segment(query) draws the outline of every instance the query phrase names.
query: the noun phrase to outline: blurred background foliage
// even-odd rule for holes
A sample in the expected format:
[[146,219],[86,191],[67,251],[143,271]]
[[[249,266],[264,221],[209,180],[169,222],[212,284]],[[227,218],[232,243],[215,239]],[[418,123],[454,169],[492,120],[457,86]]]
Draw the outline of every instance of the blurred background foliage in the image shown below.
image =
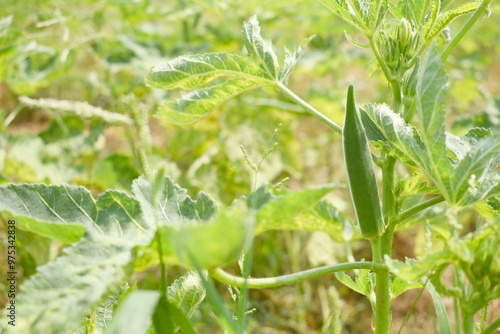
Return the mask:
[[[241,144],[253,161],[259,161],[279,124],[278,147],[265,161],[258,176],[257,185],[266,182],[276,183],[286,177],[291,178],[286,187],[295,189],[327,183],[346,183],[340,137],[314,118],[309,116],[277,92],[260,90],[242,95],[221,106],[206,119],[192,126],[180,127],[161,122],[152,116],[159,101],[176,97],[180,93],[147,88],[143,79],[149,68],[181,55],[224,51],[241,54],[244,49],[240,31],[242,22],[256,13],[266,38],[271,38],[280,57],[284,46],[290,47],[315,34],[289,82],[289,88],[340,125],[343,121],[343,103],[347,82],[356,84],[358,103],[391,101],[381,72],[374,72],[371,53],[350,44],[344,37],[344,30],[357,35],[350,27],[332,14],[318,1],[278,0],[274,1],[198,0],[66,0],[0,0],[0,183],[40,182],[54,184],[86,185],[96,195],[110,187],[130,191],[131,181],[141,174],[135,147],[138,135],[130,125],[112,126],[100,119],[86,120],[76,116],[25,105],[19,100],[20,96],[87,102],[104,109],[130,115],[132,107],[148,111],[153,147],[151,158],[152,168],[162,168],[193,196],[203,189],[223,205],[250,192],[254,185],[253,172],[244,160]],[[449,131],[460,135],[472,126],[491,127],[494,134],[500,131],[500,4],[492,2],[492,18],[478,23],[455,50],[446,64],[452,85],[448,99]],[[319,333],[327,325],[337,302],[345,332],[355,333],[369,325],[370,317],[360,317],[359,312],[369,314],[369,303],[336,283],[341,299],[330,288],[334,277],[323,277],[287,287],[250,292],[251,305],[256,308],[251,325],[255,333]],[[271,276],[345,260],[344,246],[321,233],[288,232],[269,232],[257,238],[252,276]],[[64,246],[26,232],[18,234],[19,262],[25,277],[34,273],[37,266],[54,259]],[[422,250],[417,241],[423,237],[422,230],[413,228],[397,236],[395,243],[396,257],[414,256]],[[405,333],[420,333],[423,327],[432,328],[424,296],[406,328]],[[200,332],[212,333],[216,326],[208,305],[203,305],[193,318]],[[133,277],[141,288],[158,288],[159,271],[151,270]],[[346,212],[350,212],[349,198],[345,188],[335,191],[329,199]],[[408,302],[394,308],[394,329],[402,321],[416,294],[405,295]],[[354,244],[355,258],[368,257],[365,243]],[[459,18],[451,25],[451,33],[455,33],[467,18]],[[476,218],[465,212],[463,220],[471,222]],[[5,291],[1,291],[0,305],[6,302]],[[230,293],[220,288],[230,304]],[[452,1],[456,5],[466,1]]]

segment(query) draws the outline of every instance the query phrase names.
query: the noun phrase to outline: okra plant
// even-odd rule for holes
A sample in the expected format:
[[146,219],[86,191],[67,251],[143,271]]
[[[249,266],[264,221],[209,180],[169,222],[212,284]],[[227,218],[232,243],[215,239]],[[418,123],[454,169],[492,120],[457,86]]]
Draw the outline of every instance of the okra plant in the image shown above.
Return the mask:
[[[162,170],[152,171],[147,160],[152,146],[145,115],[135,108],[130,117],[117,117],[99,110],[85,108],[87,117],[108,121],[112,119],[135,128],[139,136],[137,148],[144,174],[132,184],[132,194],[110,189],[95,199],[87,189],[65,185],[13,184],[0,187],[0,210],[17,221],[18,227],[71,245],[57,260],[42,267],[24,284],[17,299],[20,333],[173,333],[179,329],[184,333],[196,332],[188,319],[206,296],[221,326],[228,333],[246,333],[249,289],[271,288],[333,273],[339,282],[368,298],[373,311],[373,331],[378,334],[390,333],[392,323],[391,306],[398,296],[411,289],[427,289],[432,296],[441,333],[490,334],[500,327],[500,319],[487,319],[489,302],[500,297],[500,170],[500,136],[484,128],[471,128],[462,138],[445,131],[448,78],[443,64],[474,23],[489,13],[489,0],[473,1],[452,8],[450,0],[401,0],[396,3],[386,0],[321,0],[329,10],[352,26],[345,36],[353,45],[370,49],[390,88],[391,103],[369,103],[357,109],[353,84],[348,87],[343,127],[335,123],[288,88],[287,83],[310,38],[286,52],[281,64],[270,42],[263,39],[257,17],[252,17],[242,25],[247,54],[212,53],[179,57],[150,70],[145,79],[148,86],[165,90],[182,89],[188,91],[175,100],[162,103],[155,114],[158,118],[171,123],[186,125],[201,121],[220,104],[238,95],[264,87],[275,89],[340,135],[355,218],[352,224],[333,205],[321,198],[340,186],[331,184],[292,192],[266,183],[236,201],[227,209],[221,209],[210,196],[201,192],[195,201]],[[251,274],[254,237],[271,230],[323,231],[349,248],[352,240],[365,239],[371,243],[372,258],[356,260],[350,251],[347,262],[274,277],[254,278]],[[425,257],[401,262],[392,258],[392,245],[395,232],[416,225],[425,227],[427,244]],[[162,285],[158,291],[135,290],[126,283],[132,273],[142,271],[153,266],[161,266]],[[234,315],[230,314],[212,280],[232,286],[238,304]],[[167,287],[165,265],[182,265],[192,270]],[[465,208],[474,208],[478,214],[477,224],[470,230],[465,230],[459,215]],[[456,329],[452,326],[441,296],[453,297]],[[455,18],[467,14],[471,16],[458,32],[451,34],[447,27]],[[221,268],[239,260],[242,275],[234,275]],[[432,224],[436,217],[445,217],[446,225]],[[444,278],[444,271],[452,268],[453,280]],[[442,249],[432,247],[432,240],[442,240]],[[259,168],[244,154],[250,165],[257,173]],[[48,101],[30,101],[43,107]],[[64,107],[52,102],[52,110]],[[272,144],[263,157],[276,148]]]

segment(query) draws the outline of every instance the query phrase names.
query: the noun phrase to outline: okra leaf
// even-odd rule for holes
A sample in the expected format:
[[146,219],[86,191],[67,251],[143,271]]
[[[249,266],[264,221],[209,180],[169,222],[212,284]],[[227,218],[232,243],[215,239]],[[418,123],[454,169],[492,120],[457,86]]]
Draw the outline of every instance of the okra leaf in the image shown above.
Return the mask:
[[340,217],[330,210],[328,214],[323,211],[329,211],[327,207],[312,209],[326,194],[339,187],[339,185],[326,185],[318,188],[311,188],[299,191],[289,192],[279,196],[273,196],[267,204],[263,206],[257,213],[257,223],[255,231],[255,235],[271,230],[319,230],[331,233],[338,233],[338,229],[332,221],[325,220],[322,216],[331,214],[330,218],[335,216]]
[[23,217],[16,222],[18,227],[41,235],[68,243],[73,243],[81,238],[85,230],[94,236],[102,233],[97,223],[98,215],[98,207],[89,190],[83,187],[72,187],[67,185],[23,184],[10,184],[6,186],[0,186],[0,211],[5,212],[8,216]]
[[97,119],[105,122],[109,124],[119,125],[126,124],[132,124],[131,118],[122,114],[108,111],[98,107],[93,106],[85,102],[58,100],[48,98],[36,99],[32,99],[25,96],[20,96],[19,101],[23,104],[31,107],[35,107],[65,115],[74,115],[86,119]]
[[474,206],[478,212],[481,217],[487,222],[493,223],[500,222],[500,198],[494,196],[490,198],[476,203],[475,202]]
[[196,122],[204,118],[219,105],[236,96],[250,90],[254,90],[262,87],[274,85],[269,80],[256,80],[247,78],[237,77],[228,80],[221,84],[191,91],[183,95],[175,101],[169,101],[161,104],[156,113],[158,118],[171,123],[178,124],[188,124]]
[[[64,251],[55,261],[43,266],[20,287],[22,291],[17,297],[19,324],[16,329],[24,333],[71,333],[79,329],[85,317],[110,295],[116,293],[129,276],[133,263],[141,256],[148,256],[139,253],[141,248],[152,251],[149,247],[156,230],[156,223],[169,224],[164,226],[170,233],[164,241],[165,249],[173,250],[174,262],[185,261],[186,253],[205,252],[210,264],[220,265],[229,258],[234,259],[238,257],[245,242],[236,235],[246,234],[244,229],[233,216],[223,215],[213,223],[202,225],[204,219],[211,219],[217,212],[216,206],[207,195],[201,194],[196,202],[182,189],[165,176],[162,188],[150,187],[143,177],[136,181],[135,188],[137,199],[119,191],[109,189],[95,201],[88,190],[82,187],[34,185],[27,184],[0,186],[0,193],[2,197],[1,210],[19,216],[18,226],[22,229],[22,222],[27,221],[37,227],[34,231],[67,242],[73,242],[77,237],[57,236],[56,227],[76,226],[80,234],[86,231],[85,236]],[[186,276],[172,292],[174,300],[191,300],[188,304],[179,306],[188,312],[196,305],[202,291],[190,289],[190,284],[196,285],[192,278]],[[157,219],[148,200],[152,197],[153,188],[159,199]],[[231,234],[230,246],[220,237]],[[199,258],[203,265],[207,264],[203,253]],[[178,289],[180,284],[186,293]],[[185,229],[176,229],[183,224]],[[190,225],[198,223],[194,228]],[[222,248],[221,254],[216,254]]]
[[427,53],[422,64],[422,69],[417,82],[416,95],[416,101],[417,111],[420,120],[422,140],[429,159],[425,167],[433,178],[447,200],[451,200],[453,191],[452,186],[447,181],[452,172],[452,166],[449,160],[445,140],[445,96],[449,85],[447,76],[435,43],[433,43]]
[[278,78],[279,69],[279,65],[277,57],[272,48],[271,42],[264,40],[261,36],[259,23],[256,16],[252,16],[249,20],[245,21],[243,25],[242,32],[244,37],[245,45],[250,57],[260,64],[265,73],[271,78]]
[[105,300],[95,307],[93,312],[91,316],[86,318],[85,324],[72,334],[87,334],[90,328],[91,329],[97,332],[103,332],[110,324],[113,318],[115,310],[121,299],[127,292],[129,285],[125,283],[118,292],[110,295]]
[[425,23],[424,23],[422,31],[423,31],[423,37],[424,35],[427,40],[430,40],[430,36],[429,38],[430,33],[434,26],[437,20],[438,15],[440,11],[441,0],[431,0],[431,6],[430,11],[426,17],[425,18]]
[[153,314],[156,308],[160,295],[160,291],[144,290],[137,290],[130,293],[119,306],[114,315],[112,321],[106,330],[106,334],[146,334],[150,333],[149,328]]
[[368,139],[378,148],[384,152],[393,156],[412,166],[420,166],[428,175],[432,172],[430,160],[424,143],[422,140],[422,134],[413,126],[405,122],[401,116],[392,112],[386,104],[369,104],[360,110],[361,118],[365,128]]
[[159,265],[158,247],[158,241],[161,240],[161,244],[164,263],[175,265],[182,265],[192,269],[198,266],[204,269],[218,267],[237,260],[248,243],[248,239],[253,236],[252,230],[254,215],[246,210],[235,207],[231,211],[222,213],[211,222],[191,221],[185,220],[181,225],[164,225],[159,227],[152,243],[136,250],[138,256],[134,264],[136,270],[143,270],[150,266]]
[[363,269],[359,270],[355,277],[355,279],[353,282],[352,278],[343,272],[339,272],[335,273],[336,278],[343,284],[350,288],[350,289],[368,297],[373,304],[373,293],[375,285],[375,279],[374,274],[369,270]]
[[369,5],[368,20],[370,27],[371,31],[375,31],[382,21],[388,9],[388,0],[372,0]]
[[311,36],[303,41],[301,44],[295,45],[293,52],[291,52],[285,48],[285,55],[284,64],[278,75],[278,80],[283,83],[286,84],[291,74],[298,62],[301,56],[306,45],[315,37]]
[[175,88],[192,89],[197,88],[218,77],[224,76],[229,77],[240,77],[255,81],[275,81],[264,69],[263,70],[253,58],[225,53],[209,53],[211,54],[178,57],[164,65],[158,66],[154,66],[145,77],[146,83],[150,87],[170,90]]
[[411,1],[405,0],[398,3],[403,3],[406,7],[405,14],[409,16],[405,17],[411,22],[413,22],[415,27],[420,30],[425,21],[425,19],[430,9],[433,0],[419,0]]
[[463,15],[473,12],[478,8],[482,1],[472,1],[461,5],[453,9],[447,11],[443,13],[438,17],[436,22],[430,31],[428,32],[427,37],[428,40],[431,40],[436,37],[456,18]]
[[[280,71],[278,60],[270,42],[265,40],[261,37],[259,23],[255,15],[244,23],[242,29],[248,56],[242,56],[225,53],[216,53],[175,58],[163,66],[156,66],[151,69],[145,78],[147,86],[168,90],[179,88],[194,91],[184,94],[175,101],[171,101],[161,104],[155,115],[161,119],[176,124],[188,124],[196,122],[204,118],[217,106],[236,96],[245,92],[267,86],[275,86],[280,82],[285,84],[301,56],[304,46],[309,42],[311,38],[305,40],[302,44],[295,46],[293,53],[285,49],[286,54],[283,67]],[[207,87],[207,83],[216,78],[225,77],[227,81]]]
[[500,145],[500,137],[496,136],[494,137],[487,137],[479,140],[459,163],[456,168],[452,176],[452,184],[454,188],[453,199],[454,203],[464,202],[468,204],[480,201],[500,193],[500,172],[494,172],[499,165]]
[[22,292],[16,296],[16,303],[18,307],[18,321],[16,325],[16,331],[7,331],[7,333],[21,332],[29,334],[40,333],[72,333],[79,328],[83,320],[106,295],[118,292],[121,286],[128,276],[127,266],[132,259],[131,248],[137,244],[124,239],[110,238],[103,237],[96,239],[85,237],[73,245],[63,250],[63,255],[59,257],[53,262],[38,268],[38,272],[22,284],[20,288]]
[[170,302],[183,311],[183,312],[189,319],[205,297],[206,292],[201,280],[197,273],[192,270],[183,276],[175,280],[167,289],[167,296]]
[[154,190],[150,182],[143,176],[133,181],[132,189],[132,193],[139,203],[145,215],[152,220],[156,219],[158,225],[169,225],[178,226],[185,222],[191,222],[196,221],[203,222],[209,221],[217,216],[219,210],[217,205],[210,196],[203,192],[200,192],[196,200],[191,199],[186,190],[175,184],[171,178],[167,176],[163,178],[163,184],[157,195],[157,201],[156,210],[154,209],[153,198],[153,194]]
[[390,258],[386,256],[385,261],[392,273],[404,280],[410,282],[416,281],[430,273],[435,267],[445,264],[448,264],[453,262],[452,258],[454,257],[453,253],[449,249],[438,251],[427,256],[423,259],[418,261],[407,258],[405,263]]
[[[349,4],[344,0],[318,0],[322,3],[329,9],[338,16],[345,21],[350,24],[358,30],[364,33],[366,28],[366,24],[360,21],[350,8]],[[355,0],[356,4],[359,0]]]
[[395,276],[397,277],[392,276],[393,279],[391,280],[390,287],[390,297],[391,303],[400,295],[412,289],[422,288],[423,286],[421,283],[417,282],[413,282],[411,283],[407,282],[399,277]]

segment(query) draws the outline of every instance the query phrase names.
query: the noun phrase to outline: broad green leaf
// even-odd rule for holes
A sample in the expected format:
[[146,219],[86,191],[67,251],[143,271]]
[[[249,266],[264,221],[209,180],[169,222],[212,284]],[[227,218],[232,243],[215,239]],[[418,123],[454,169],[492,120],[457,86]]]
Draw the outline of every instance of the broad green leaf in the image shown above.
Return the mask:
[[119,306],[114,315],[111,323],[106,330],[106,334],[150,334],[149,328],[153,314],[160,298],[160,294],[159,291],[146,290],[137,290],[130,293]]
[[154,233],[155,226],[154,221],[144,214],[139,203],[136,199],[131,197],[124,192],[113,190],[108,190],[99,196],[97,203],[99,210],[99,215],[97,223],[104,236],[109,237],[123,238],[128,239],[134,242],[142,241],[146,242],[151,239]]
[[73,187],[66,185],[61,186],[40,184],[10,184],[6,186],[0,186],[0,210],[11,216],[22,217],[18,222],[18,227],[52,238],[69,243],[77,241],[83,234],[84,230],[93,235],[101,234],[103,230],[97,225],[98,213],[98,207],[90,192],[85,187]]
[[21,103],[31,107],[35,107],[54,112],[60,113],[66,115],[73,115],[87,119],[98,119],[110,124],[120,125],[123,124],[132,124],[131,118],[125,115],[114,112],[111,112],[98,107],[92,106],[85,102],[58,100],[46,98],[40,99],[32,99],[25,96],[20,96],[19,99]]
[[[261,37],[259,23],[255,15],[244,23],[242,29],[248,56],[241,56],[225,53],[216,53],[177,58],[162,66],[155,66],[150,70],[145,79],[148,86],[156,88],[167,89],[181,88],[192,91],[183,95],[175,101],[170,101],[162,104],[159,108],[156,115],[165,121],[177,124],[189,124],[199,121],[220,104],[242,93],[259,88],[269,86],[274,86],[280,82],[285,84],[301,56],[304,47],[311,38],[305,40],[302,44],[295,46],[293,53],[285,49],[284,67],[280,70],[277,57],[272,48],[271,42],[265,40]],[[210,86],[205,86],[209,81],[221,77],[227,78],[223,83]]]
[[374,298],[373,294],[375,286],[375,278],[374,273],[369,270],[363,269],[359,270],[355,277],[355,279],[353,282],[352,278],[343,272],[339,272],[335,273],[336,278],[342,283],[351,289],[363,295],[367,296],[372,303],[373,307]]
[[[129,294],[120,305],[114,314],[113,319],[107,328],[106,334],[144,334],[149,333],[149,328],[160,297],[160,291],[140,290],[136,290]],[[201,302],[205,296],[205,290],[197,274],[193,272],[189,272],[175,281],[172,285],[168,287],[167,293],[168,301],[181,310],[188,319]]]
[[299,215],[312,208],[325,195],[338,187],[338,185],[327,185],[317,188],[312,188],[299,191],[291,192],[285,194],[277,197],[273,197],[269,203],[262,207],[257,214],[257,225],[255,230],[255,234],[260,234],[269,230],[319,230],[317,229],[332,233],[332,228],[335,229],[335,227],[330,228],[329,225],[332,222],[326,222],[321,219],[311,219],[315,216],[318,217],[319,215],[309,211],[309,219],[301,220]]
[[150,182],[143,176],[133,182],[132,188],[132,192],[139,203],[146,217],[152,217],[149,219],[155,219],[159,225],[172,225],[176,226],[185,222],[200,221],[208,221],[214,218],[218,212],[218,206],[209,195],[203,192],[199,193],[197,200],[193,200],[187,193],[187,191],[176,184],[168,176],[164,178],[164,184],[159,193],[157,198],[156,217],[153,202],[153,189]]
[[430,40],[430,35],[429,37],[431,30],[435,25],[440,9],[441,1],[439,0],[431,0],[431,8],[429,14],[425,17],[426,21],[424,25],[422,30],[423,34],[427,40]]
[[396,276],[396,277],[392,276],[392,280],[390,284],[390,296],[391,303],[400,295],[407,291],[411,290],[412,289],[422,288],[423,286],[421,283],[417,282],[409,283]]
[[53,262],[38,268],[38,273],[32,276],[21,285],[22,292],[16,296],[17,312],[18,319],[15,330],[7,333],[24,333],[28,334],[45,333],[70,333],[78,329],[86,315],[109,293],[118,292],[128,275],[126,268],[131,259],[131,249],[135,244],[123,239],[109,238],[104,237],[92,240],[86,237],[73,245],[63,250],[63,254]]
[[464,200],[469,204],[486,199],[500,192],[500,173],[495,172],[498,165],[498,156],[500,153],[500,137],[496,136],[494,137],[487,137],[479,140],[459,163],[455,169],[452,178],[452,185],[454,188],[453,195],[454,193],[453,202],[458,204]]
[[411,195],[420,194],[439,194],[439,189],[435,187],[428,186],[426,181],[420,181],[422,174],[417,172],[414,172],[411,177],[407,176],[399,179],[396,183],[394,191],[394,195],[396,203],[396,212],[399,212],[405,203],[405,199]]
[[318,0],[334,13],[357,29],[361,32],[365,32],[365,26],[358,19],[354,13],[352,13],[347,2],[344,0]]
[[183,312],[189,319],[197,307],[198,307],[205,297],[206,293],[201,280],[198,275],[193,271],[191,271],[174,281],[167,289],[167,295],[170,302],[183,311]]
[[253,215],[246,210],[234,208],[229,212],[223,212],[210,223],[184,220],[182,224],[174,224],[164,225],[159,228],[156,236],[151,244],[138,250],[139,257],[135,264],[136,269],[140,270],[159,263],[158,250],[158,239],[161,237],[162,251],[165,263],[173,265],[182,265],[193,269],[197,265],[202,269],[212,268],[236,261],[241,254],[242,250],[247,246],[248,240],[252,235],[251,231]]
[[249,20],[245,21],[243,25],[242,31],[244,38],[246,48],[251,58],[255,59],[259,63],[261,64],[261,68],[265,71],[269,78],[278,78],[279,70],[279,65],[277,57],[272,48],[272,45],[270,41],[265,41],[261,36],[259,23],[256,16],[252,16]]
[[458,288],[442,284],[440,276],[449,265],[455,265],[464,272],[475,292],[470,293],[467,302],[471,305],[475,305],[479,308],[490,300],[500,297],[500,251],[497,245],[500,240],[500,231],[498,225],[493,224],[485,227],[460,239],[447,239],[447,248],[430,254],[418,261],[409,259],[404,263],[385,257],[386,263],[395,275],[407,281],[415,281],[427,275],[440,293],[460,298],[464,296]]
[[255,81],[266,81],[274,82],[273,78],[252,59],[247,57],[225,53],[210,53],[212,54],[199,55],[177,58],[161,66],[154,66],[145,77],[146,83],[150,87],[170,90],[175,88],[192,89],[197,88],[211,80],[221,76],[238,77],[246,78]]
[[[425,276],[436,267],[441,265],[450,263],[453,253],[449,250],[444,250],[430,254],[420,261],[418,261],[411,259],[407,259],[405,263],[390,258],[386,256],[385,261],[392,273],[404,280],[410,282],[416,281]],[[450,258],[446,258],[449,254]]]
[[371,31],[374,32],[380,24],[385,16],[386,13],[388,9],[388,0],[371,0],[369,6],[368,20],[367,20],[370,26]]
[[432,0],[417,0],[413,1],[407,0],[398,2],[403,3],[407,8],[405,11],[407,16],[406,18],[414,22],[414,26],[418,29],[422,28],[424,24],[426,16],[429,11],[431,6]]
[[[65,227],[67,221],[72,221],[79,228],[86,228],[86,235],[79,241],[64,250],[63,254],[53,262],[38,268],[38,273],[32,276],[21,286],[18,298],[20,331],[24,333],[70,333],[79,329],[86,315],[90,313],[111,294],[115,293],[128,277],[132,268],[131,263],[142,249],[147,249],[156,230],[155,217],[151,206],[147,201],[152,192],[151,186],[141,177],[135,183],[138,200],[120,191],[108,190],[95,201],[87,190],[81,187],[34,185],[12,185],[0,187],[3,199],[2,210],[15,211],[24,220],[35,221],[41,229],[50,224]],[[170,242],[167,246],[174,250],[178,260],[186,262],[186,257],[193,256],[201,263],[218,265],[237,258],[245,244],[246,228],[239,223],[250,217],[242,212],[240,220],[234,221],[235,216],[222,215],[211,224],[195,225],[185,224],[185,229],[177,230],[174,226],[213,215],[217,211],[215,205],[207,195],[200,195],[198,201],[191,200],[183,189],[176,185],[167,177],[158,192],[160,201],[158,208],[162,212],[157,216],[169,221],[170,234],[165,234]],[[200,294],[193,279],[187,276],[170,290],[176,303],[182,298],[187,304],[177,304],[189,313],[197,305]],[[232,236],[231,240],[224,240],[225,236]],[[74,241],[67,237],[66,242]]]
[[157,117],[168,122],[176,124],[188,124],[196,122],[204,118],[219,105],[236,96],[250,90],[254,90],[262,87],[269,86],[273,84],[267,80],[257,80],[240,77],[236,77],[228,80],[221,84],[191,91],[183,95],[175,101],[171,101],[161,104],[156,114]]
[[447,149],[445,143],[445,97],[448,87],[448,79],[435,43],[428,50],[422,65],[422,69],[418,79],[416,91],[416,99],[417,111],[420,120],[422,140],[425,146],[429,160],[426,166],[428,173],[434,180],[443,193],[446,199],[450,202],[452,198],[452,186],[446,181],[449,177],[451,173],[452,167],[447,154]]
[[422,139],[422,134],[413,126],[405,122],[401,116],[392,112],[387,105],[383,104],[380,105],[371,104],[365,105],[365,109],[360,109],[361,118],[363,123],[369,140],[378,148],[384,152],[393,156],[412,166],[418,166],[422,168],[427,175],[432,176],[432,166],[427,153],[426,147]]
[[123,296],[127,291],[129,287],[128,283],[125,283],[117,293],[112,294],[107,297],[105,301],[96,306],[90,317],[87,317],[83,326],[82,326],[76,331],[71,334],[86,334],[90,332],[103,333],[104,329],[108,328],[112,320],[114,313],[114,311]]
[[287,229],[292,229],[308,231],[322,231],[328,233],[335,241],[344,242],[351,240],[353,236],[353,232],[351,224],[350,224],[342,213],[330,203],[326,201],[320,201],[311,209],[304,212],[293,219],[287,227]]
[[427,281],[425,285],[431,296],[433,300],[439,325],[440,330],[439,331],[440,334],[453,334],[447,313],[446,309],[440,295],[438,293],[434,287],[431,283]]
[[436,37],[456,18],[462,15],[467,14],[473,12],[478,8],[482,1],[472,1],[461,5],[453,9],[447,11],[441,14],[432,28],[427,35],[427,39],[430,40]]
[[279,73],[278,80],[286,84],[291,74],[298,62],[303,52],[304,47],[315,37],[311,36],[303,41],[302,43],[295,46],[292,54],[289,50],[285,48],[285,57],[283,66]]
[[481,217],[487,222],[495,223],[496,222],[500,222],[500,199],[497,197],[493,197],[474,204],[474,206],[478,212]]

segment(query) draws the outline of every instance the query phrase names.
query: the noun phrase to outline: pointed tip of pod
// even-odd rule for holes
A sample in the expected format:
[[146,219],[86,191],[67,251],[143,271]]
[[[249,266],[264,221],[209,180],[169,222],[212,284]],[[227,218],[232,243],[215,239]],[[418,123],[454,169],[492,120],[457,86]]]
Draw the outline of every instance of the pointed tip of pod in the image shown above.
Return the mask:
[[348,97],[350,94],[354,94],[354,85],[352,84],[348,84]]
[[346,118],[350,116],[355,116],[351,114],[353,110],[355,114],[357,109],[356,106],[354,89],[354,86],[351,84],[349,84],[347,90],[346,110],[346,115],[345,113]]

